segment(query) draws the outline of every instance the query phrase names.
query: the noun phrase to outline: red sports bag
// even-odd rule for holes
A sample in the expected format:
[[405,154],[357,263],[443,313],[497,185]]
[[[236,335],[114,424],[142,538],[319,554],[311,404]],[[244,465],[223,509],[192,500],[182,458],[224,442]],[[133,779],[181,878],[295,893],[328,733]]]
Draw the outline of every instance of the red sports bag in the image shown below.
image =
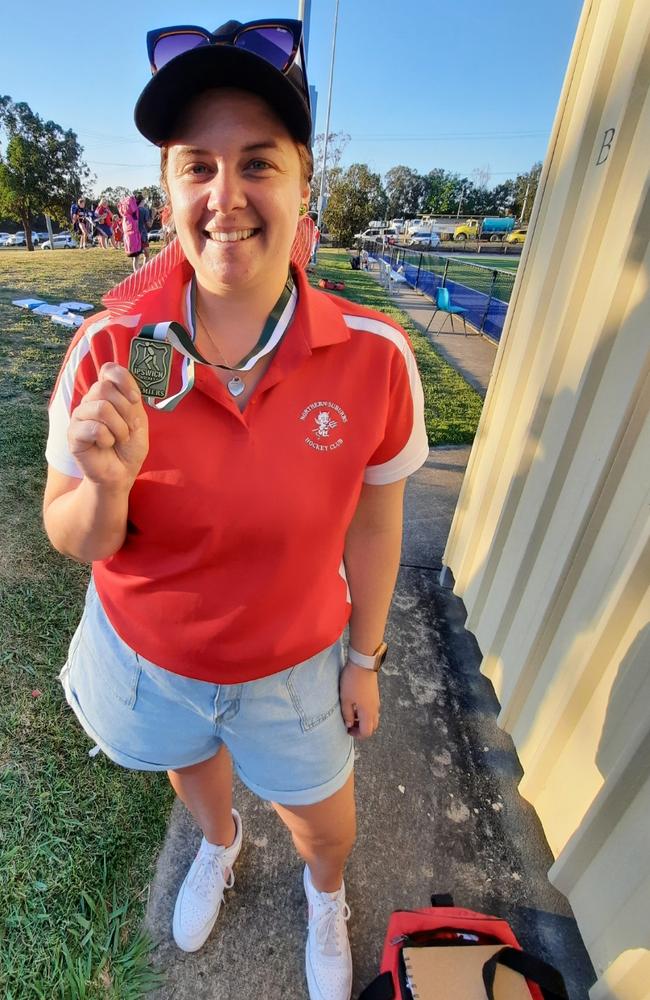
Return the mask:
[[[450,955],[449,949],[454,949],[453,962],[462,964],[465,949],[481,945],[498,947],[477,973],[476,996],[481,996],[480,979],[482,975],[484,994],[487,1000],[495,1000],[493,988],[498,966],[502,965],[518,973],[525,978],[530,997],[534,1000],[568,1000],[563,978],[555,968],[522,950],[508,923],[502,919],[453,906],[453,899],[446,895],[432,896],[432,907],[416,910],[394,911],[390,918],[383,949],[380,975],[359,995],[359,1000],[411,1000],[419,994],[412,988],[407,968],[408,957],[412,949],[446,949],[446,965]],[[439,993],[431,981],[431,993],[446,1000],[465,1000],[465,996]],[[426,996],[420,984],[419,995]],[[406,962],[403,949],[408,949]]]

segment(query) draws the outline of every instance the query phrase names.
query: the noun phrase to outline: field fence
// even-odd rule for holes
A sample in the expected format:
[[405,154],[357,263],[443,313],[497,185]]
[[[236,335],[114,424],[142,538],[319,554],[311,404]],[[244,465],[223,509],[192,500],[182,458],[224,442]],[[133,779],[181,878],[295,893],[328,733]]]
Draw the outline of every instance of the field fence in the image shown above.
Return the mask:
[[482,334],[497,342],[500,338],[515,279],[516,273],[489,266],[425,251],[417,251],[395,245],[386,247],[379,241],[365,246],[369,254],[403,276],[408,284],[435,301],[437,287],[447,287],[453,304],[467,309],[466,319]]

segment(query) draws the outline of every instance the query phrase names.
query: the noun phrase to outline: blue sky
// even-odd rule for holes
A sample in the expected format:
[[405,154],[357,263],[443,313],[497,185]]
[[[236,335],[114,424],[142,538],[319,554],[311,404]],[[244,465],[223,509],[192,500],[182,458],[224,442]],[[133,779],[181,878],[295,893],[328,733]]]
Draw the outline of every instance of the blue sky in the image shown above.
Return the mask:
[[[537,158],[543,160],[583,0],[340,0],[339,21],[330,129],[352,135],[342,163],[363,162],[383,175],[393,165],[404,164],[423,173],[438,166],[470,176],[475,168],[490,166],[491,185],[528,168]],[[189,22],[213,28],[232,17],[244,21],[268,16],[296,17],[298,0],[239,0],[232,2],[193,0],[82,3],[78,0],[25,0],[11,4],[11,14],[3,17],[3,57],[0,69],[0,92],[27,103],[42,116],[77,131],[87,161],[98,178],[96,190],[115,183],[133,187],[158,182],[158,152],[138,135],[131,116],[135,101],[149,74],[144,37],[150,28]],[[335,0],[312,0],[308,61],[310,82],[318,88],[317,132],[324,130]]]

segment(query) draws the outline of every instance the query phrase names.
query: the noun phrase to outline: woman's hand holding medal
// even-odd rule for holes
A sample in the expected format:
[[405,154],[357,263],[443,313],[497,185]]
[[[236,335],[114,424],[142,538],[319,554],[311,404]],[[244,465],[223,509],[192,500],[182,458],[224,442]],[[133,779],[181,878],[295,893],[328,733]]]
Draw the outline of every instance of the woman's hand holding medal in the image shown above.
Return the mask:
[[136,381],[127,369],[115,363],[106,363],[100,369],[98,381],[88,391],[72,414],[68,434],[70,451],[86,478],[97,485],[113,489],[130,489],[148,453],[148,422],[141,393]]

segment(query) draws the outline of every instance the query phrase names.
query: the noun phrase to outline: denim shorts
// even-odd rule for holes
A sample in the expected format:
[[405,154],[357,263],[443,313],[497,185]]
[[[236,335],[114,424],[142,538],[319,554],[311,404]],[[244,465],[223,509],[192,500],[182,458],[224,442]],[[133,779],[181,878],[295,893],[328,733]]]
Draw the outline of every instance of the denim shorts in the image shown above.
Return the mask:
[[175,674],[148,661],[131,649],[117,634],[107,618],[91,580],[82,619],[72,639],[67,660],[59,676],[67,699],[86,733],[114,763],[134,770],[176,770],[211,758],[224,744],[231,754],[236,772],[244,783],[259,797],[285,805],[311,804],[326,799],[344,785],[352,771],[354,760],[353,741],[345,726],[340,710],[339,677],[343,662],[341,640],[309,659],[263,679],[228,685],[211,683]]

